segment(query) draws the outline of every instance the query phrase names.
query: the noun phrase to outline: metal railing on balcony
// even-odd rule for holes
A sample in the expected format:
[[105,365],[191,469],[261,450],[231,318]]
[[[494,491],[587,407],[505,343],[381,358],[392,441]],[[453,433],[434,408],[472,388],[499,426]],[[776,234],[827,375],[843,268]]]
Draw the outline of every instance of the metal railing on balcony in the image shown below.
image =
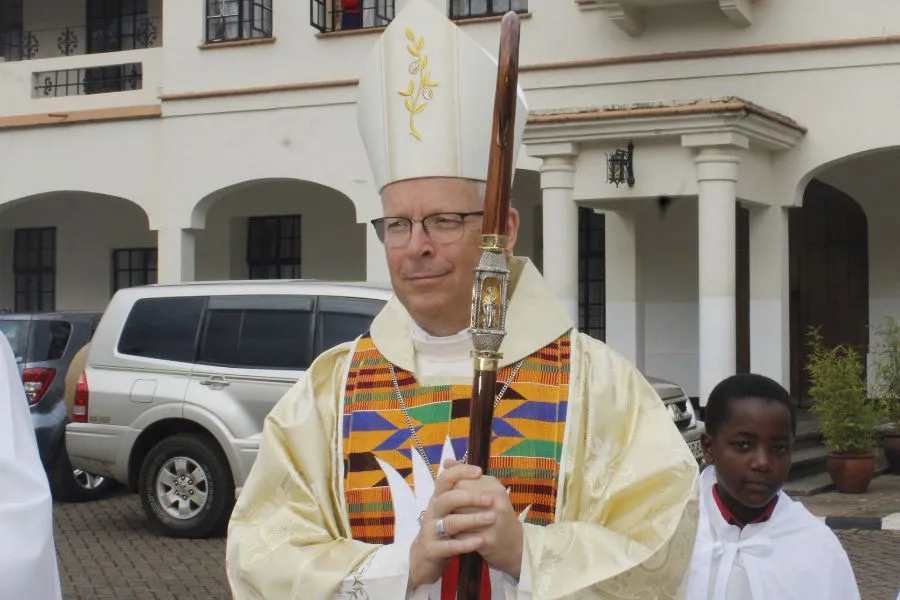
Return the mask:
[[34,81],[32,93],[32,98],[46,98],[98,94],[138,90],[142,89],[143,77],[141,62],[114,65],[82,68],[76,68],[33,73]]
[[0,31],[0,55],[7,61],[16,61],[105,52],[113,52],[158,47],[162,45],[162,18],[148,18],[137,14],[133,19],[115,21],[106,27],[100,28],[83,25],[21,31],[12,30]]
[[310,0],[310,21],[312,26],[322,32],[347,31],[385,27],[394,19],[394,0]]
[[449,5],[450,19],[460,19],[477,18],[495,16],[501,16],[511,10],[517,12],[523,13],[528,11],[528,0],[450,0]]

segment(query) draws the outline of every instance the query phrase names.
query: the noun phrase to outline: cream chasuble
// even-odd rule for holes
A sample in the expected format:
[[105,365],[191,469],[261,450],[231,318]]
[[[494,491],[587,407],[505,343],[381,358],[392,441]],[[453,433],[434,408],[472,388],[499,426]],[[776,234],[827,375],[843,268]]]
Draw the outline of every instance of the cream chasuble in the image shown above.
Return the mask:
[[11,348],[5,337],[0,333],[0,598],[26,598],[38,600],[58,600],[62,596],[54,540],[51,492],[39,454],[22,380]]
[[[494,598],[675,599],[689,563],[697,522],[696,492],[697,466],[655,392],[632,365],[601,343],[579,333],[569,334],[571,323],[528,259],[511,259],[511,299],[501,367],[507,368],[561,337],[570,341],[568,400],[553,522],[545,526],[525,523],[525,548],[519,582],[492,574]],[[429,585],[406,594],[410,544],[416,532],[418,514],[395,514],[395,542],[379,545],[353,539],[345,495],[342,426],[345,383],[357,342],[350,342],[324,353],[267,417],[257,460],[234,510],[227,543],[227,573],[235,598],[332,600],[337,598],[383,600],[430,597]],[[423,386],[455,379],[458,366],[449,366],[443,374],[426,376],[418,368],[436,369],[434,360],[417,360],[410,317],[396,300],[391,301],[373,323],[370,340],[395,367],[414,374]],[[406,493],[417,502],[427,504],[429,484],[420,491],[406,485]]]
[[833,532],[802,505],[780,491],[772,517],[765,522],[747,525],[742,529],[725,521],[712,495],[712,487],[716,482],[715,467],[709,466],[702,472],[700,496],[700,522],[687,585],[686,600],[859,600],[860,596],[847,554]]

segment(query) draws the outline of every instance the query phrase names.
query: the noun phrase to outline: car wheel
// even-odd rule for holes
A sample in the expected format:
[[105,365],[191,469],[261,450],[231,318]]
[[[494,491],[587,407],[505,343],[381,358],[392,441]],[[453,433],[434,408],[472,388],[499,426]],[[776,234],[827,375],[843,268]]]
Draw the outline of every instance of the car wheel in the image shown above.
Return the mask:
[[97,500],[103,498],[115,484],[112,480],[101,476],[95,475],[73,468],[64,445],[63,445],[52,463],[48,478],[54,500],[65,502],[84,502]]
[[204,538],[224,532],[234,503],[234,488],[233,479],[226,458],[216,443],[208,437],[195,434],[179,434],[164,439],[157,443],[146,456],[139,475],[139,489],[144,510],[155,530],[166,536],[180,538]]

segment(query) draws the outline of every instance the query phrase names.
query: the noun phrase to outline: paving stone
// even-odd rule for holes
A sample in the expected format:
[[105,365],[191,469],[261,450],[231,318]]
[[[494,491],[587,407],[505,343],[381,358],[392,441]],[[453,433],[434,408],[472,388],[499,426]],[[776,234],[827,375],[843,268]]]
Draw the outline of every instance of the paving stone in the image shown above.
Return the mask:
[[[56,540],[64,600],[113,598],[126,600],[181,600],[186,597],[214,600],[226,600],[231,598],[224,570],[225,539],[193,540],[176,540],[157,536],[148,527],[137,496],[121,492],[110,498],[94,503],[55,505]],[[900,532],[847,530],[836,532],[851,559],[862,593],[862,600],[896,600],[900,585]]]
[[861,592],[862,600],[896,600],[900,589],[900,532],[886,531],[863,531],[848,530],[835,532],[849,555]]

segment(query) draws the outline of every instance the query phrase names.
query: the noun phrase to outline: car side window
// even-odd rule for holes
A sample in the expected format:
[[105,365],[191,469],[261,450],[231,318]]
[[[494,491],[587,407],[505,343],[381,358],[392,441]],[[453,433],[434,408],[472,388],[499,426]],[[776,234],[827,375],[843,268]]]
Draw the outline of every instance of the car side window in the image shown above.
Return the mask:
[[118,351],[123,354],[181,362],[193,362],[195,355],[196,341],[206,297],[173,297],[171,298],[149,298],[138,300],[134,305],[125,323],[118,345]]
[[31,343],[29,345],[28,362],[38,362],[59,360],[64,354],[72,332],[72,326],[68,321],[54,320],[36,320],[32,327]]
[[317,321],[317,338],[316,351],[320,353],[342,343],[350,341],[369,329],[374,318],[384,308],[385,302],[380,300],[360,298],[338,297],[327,297],[323,296],[320,300]]
[[303,370],[310,366],[312,351],[312,331],[315,300],[311,297],[295,296],[255,296],[251,297],[214,297],[210,299],[204,324],[198,356],[198,363],[243,368]]

